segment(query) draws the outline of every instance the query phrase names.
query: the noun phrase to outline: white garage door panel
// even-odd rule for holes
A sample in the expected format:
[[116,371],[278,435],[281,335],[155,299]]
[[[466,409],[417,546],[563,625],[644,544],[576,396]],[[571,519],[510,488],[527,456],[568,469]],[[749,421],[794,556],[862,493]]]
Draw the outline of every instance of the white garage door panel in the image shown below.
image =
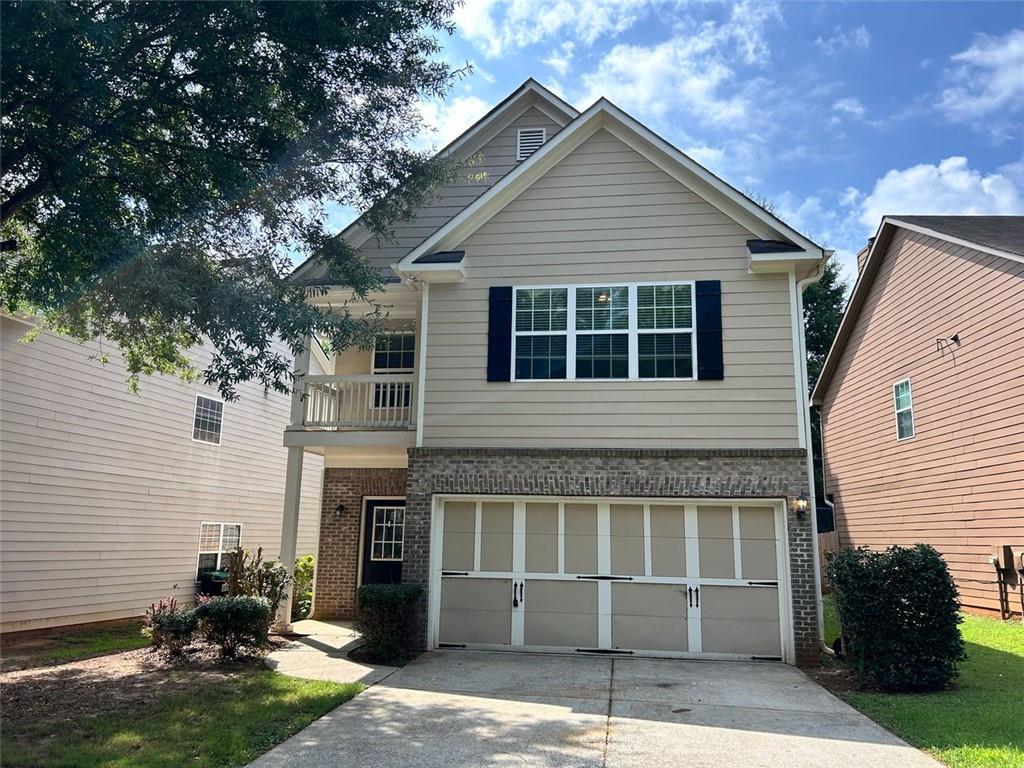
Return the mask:
[[524,625],[524,644],[530,646],[552,647],[595,648],[598,644],[598,585],[593,582],[561,581],[550,581],[527,579],[523,589]]
[[611,584],[611,643],[613,648],[618,649],[684,652],[688,650],[687,601],[687,589],[684,585],[623,582]]
[[440,614],[440,642],[448,644],[489,644],[508,645],[511,641],[511,610],[512,579],[442,578]]
[[451,499],[440,502],[437,540],[440,545],[439,603],[432,610],[435,643],[533,649],[596,650],[664,655],[734,657],[783,657],[789,622],[783,602],[785,549],[782,505],[766,502],[558,499],[532,498]]
[[702,650],[711,653],[748,653],[756,655],[781,656],[779,605],[778,589],[773,587],[715,586],[702,586],[701,591],[701,620]]

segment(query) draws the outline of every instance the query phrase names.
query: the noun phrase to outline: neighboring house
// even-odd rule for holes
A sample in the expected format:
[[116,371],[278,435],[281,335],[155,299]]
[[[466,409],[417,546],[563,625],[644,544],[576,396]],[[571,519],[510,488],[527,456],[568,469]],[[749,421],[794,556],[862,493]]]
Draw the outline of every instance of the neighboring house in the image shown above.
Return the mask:
[[[1005,566],[1005,546],[1012,550],[1015,569],[1024,566],[1024,367],[1024,216],[887,216],[859,261],[860,273],[839,330],[811,399],[821,410],[826,493],[833,496],[840,545],[881,547],[927,542],[937,548],[948,562],[966,609],[979,612],[999,611],[1000,600],[993,554]],[[1004,596],[1002,608],[1020,611],[1013,593]],[[1003,569],[1012,589],[1017,580],[1012,569]]]
[[[476,158],[464,179],[446,186],[409,222],[397,225],[395,242],[380,243],[356,222],[342,234],[373,264],[398,278],[379,295],[392,327],[371,352],[343,351],[328,375],[306,375],[305,360],[296,361],[301,381],[284,441],[291,451],[283,547],[287,548],[303,452],[325,457],[317,591],[319,617],[351,617],[358,583],[402,580],[426,589],[423,645],[735,658],[817,659],[819,645],[816,555],[809,466],[801,290],[818,276],[825,252],[602,98],[582,114],[530,80],[445,149],[457,159]],[[350,294],[339,285],[314,301],[339,306]],[[318,265],[310,261],[297,270],[296,279],[316,281]]]
[[[199,571],[215,569],[232,546],[265,547],[265,556],[277,556],[287,452],[280,445],[280,432],[288,422],[290,397],[251,383],[239,387],[240,400],[224,403],[212,388],[162,376],[143,377],[140,396],[128,393],[122,358],[109,345],[77,343],[47,332],[27,344],[21,340],[33,325],[4,315],[0,361],[0,630],[5,632],[139,616],[154,601],[170,593],[189,600]],[[320,466],[316,458],[307,466],[298,539],[299,553],[316,552]],[[210,358],[206,350],[196,350],[200,367]],[[110,362],[104,366],[96,358],[109,352]]]

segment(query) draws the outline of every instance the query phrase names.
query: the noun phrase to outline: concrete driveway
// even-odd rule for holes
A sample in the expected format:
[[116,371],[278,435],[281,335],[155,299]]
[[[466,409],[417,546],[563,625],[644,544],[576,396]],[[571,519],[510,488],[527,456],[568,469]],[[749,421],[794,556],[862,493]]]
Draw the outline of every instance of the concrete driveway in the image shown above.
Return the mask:
[[784,768],[859,767],[937,768],[940,764],[914,749],[834,697],[796,669],[777,663],[657,660],[437,650],[420,657],[251,764],[259,768],[388,767],[480,768],[484,766],[574,766],[593,768],[768,766]]

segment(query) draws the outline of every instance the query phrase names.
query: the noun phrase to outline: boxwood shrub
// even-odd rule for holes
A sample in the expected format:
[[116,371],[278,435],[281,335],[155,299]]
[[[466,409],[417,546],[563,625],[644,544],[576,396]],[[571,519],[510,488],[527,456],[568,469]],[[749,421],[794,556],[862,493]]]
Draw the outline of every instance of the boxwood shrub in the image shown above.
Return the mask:
[[360,587],[357,592],[357,605],[356,628],[362,635],[364,642],[362,653],[368,660],[380,663],[392,663],[405,661],[412,657],[417,649],[417,608],[423,592],[420,586],[409,584],[368,584]]
[[267,598],[246,596],[221,596],[209,599],[199,604],[195,610],[202,633],[208,642],[218,647],[223,658],[235,658],[240,651],[254,654],[263,652],[269,646],[268,631],[273,614]]
[[880,553],[864,548],[843,550],[835,554],[827,567],[842,628],[844,653],[861,685],[874,685],[884,691],[931,691],[946,688],[958,674],[958,663],[965,658],[964,644],[959,631],[960,616],[957,590],[945,562],[936,550],[929,545],[919,544],[909,548],[894,546]]

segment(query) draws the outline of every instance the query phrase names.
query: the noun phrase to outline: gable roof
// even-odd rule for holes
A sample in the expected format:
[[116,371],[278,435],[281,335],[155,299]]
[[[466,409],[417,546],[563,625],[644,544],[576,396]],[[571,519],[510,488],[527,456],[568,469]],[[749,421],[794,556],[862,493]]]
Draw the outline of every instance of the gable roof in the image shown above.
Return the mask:
[[[580,115],[579,111],[530,77],[461,134],[439,150],[435,157],[451,155],[469,157],[506,125],[511,122],[523,112],[532,107],[540,110],[555,122],[564,126]],[[356,249],[372,236],[372,232],[362,226],[362,214],[335,236],[345,238]],[[317,264],[314,258],[307,258],[302,264],[295,268],[291,274],[292,279],[300,278]]]
[[811,404],[821,404],[843,352],[892,237],[897,229],[906,229],[997,256],[1024,263],[1024,216],[884,216],[876,235],[870,242],[867,254],[837,332],[811,396]]
[[750,230],[762,241],[781,241],[818,259],[824,256],[823,248],[772,214],[685,154],[605,98],[601,98],[550,140],[478,198],[408,253],[394,268],[401,274],[416,272],[414,265],[417,259],[436,250],[452,250],[563,158],[600,129],[604,128],[711,204]]

